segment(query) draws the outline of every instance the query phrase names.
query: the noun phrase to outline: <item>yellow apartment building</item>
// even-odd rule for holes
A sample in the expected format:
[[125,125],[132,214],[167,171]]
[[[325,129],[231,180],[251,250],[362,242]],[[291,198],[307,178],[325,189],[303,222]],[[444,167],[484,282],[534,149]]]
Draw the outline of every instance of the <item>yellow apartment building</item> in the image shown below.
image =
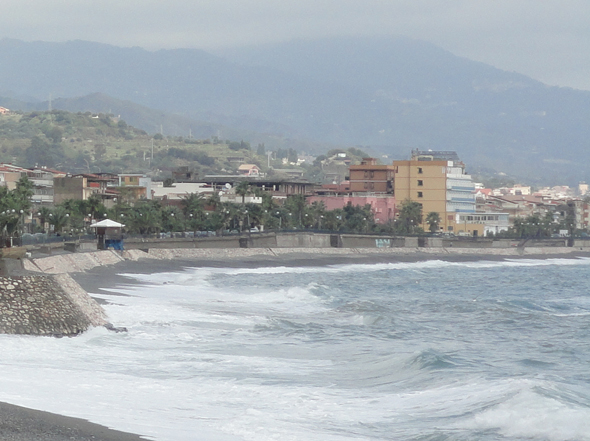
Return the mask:
[[444,231],[448,231],[448,219],[446,211],[447,192],[447,161],[420,161],[412,159],[412,160],[393,161],[393,166],[395,169],[394,192],[397,201],[402,204],[405,199],[422,204],[423,219],[423,223],[422,227],[427,231],[427,226],[425,222],[426,215],[431,212],[438,212],[441,218],[441,222],[440,226]]
[[475,213],[475,203],[474,186],[470,176],[465,173],[465,167],[454,152],[434,152],[430,151],[422,152],[417,150],[412,152],[412,160],[393,161],[393,166],[395,170],[394,187],[394,193],[397,201],[401,202],[408,200],[422,204],[423,221],[422,228],[427,232],[426,216],[431,212],[437,212],[441,218],[440,231],[463,235],[478,236],[483,235],[484,225],[475,223],[457,222],[457,213]]

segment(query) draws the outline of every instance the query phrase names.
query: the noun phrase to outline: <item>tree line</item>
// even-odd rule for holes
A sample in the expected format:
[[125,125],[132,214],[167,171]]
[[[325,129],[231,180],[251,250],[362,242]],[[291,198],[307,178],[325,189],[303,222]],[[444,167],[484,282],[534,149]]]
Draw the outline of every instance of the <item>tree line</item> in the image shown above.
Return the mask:
[[[207,196],[196,193],[186,195],[177,206],[164,205],[158,200],[140,200],[132,205],[122,192],[111,208],[106,208],[100,196],[95,194],[86,200],[69,199],[54,207],[42,207],[33,211],[31,200],[34,185],[25,177],[21,177],[13,190],[0,186],[0,229],[4,238],[18,236],[24,231],[60,234],[82,234],[89,231],[91,223],[108,218],[124,223],[126,233],[144,235],[155,234],[163,232],[212,231],[219,233],[228,232],[243,232],[262,227],[267,230],[292,230],[311,229],[335,232],[364,233],[377,233],[397,235],[424,235],[422,204],[408,200],[401,203],[396,218],[384,224],[376,224],[370,204],[359,206],[349,204],[341,209],[327,210],[322,202],[308,203],[303,195],[289,196],[281,205],[266,191],[249,185],[247,181],[240,182],[233,191],[242,198],[240,203],[222,202],[217,192]],[[508,231],[500,233],[496,237],[515,238],[549,238],[557,232],[567,230],[570,236],[576,234],[575,206],[566,204],[561,207],[562,219],[557,223],[552,212],[541,216],[537,214],[517,219]],[[438,232],[441,219],[439,213],[432,212],[426,214],[425,223],[430,233]],[[32,213],[39,222],[25,229],[25,218]],[[245,203],[248,194],[261,198],[261,203]]]

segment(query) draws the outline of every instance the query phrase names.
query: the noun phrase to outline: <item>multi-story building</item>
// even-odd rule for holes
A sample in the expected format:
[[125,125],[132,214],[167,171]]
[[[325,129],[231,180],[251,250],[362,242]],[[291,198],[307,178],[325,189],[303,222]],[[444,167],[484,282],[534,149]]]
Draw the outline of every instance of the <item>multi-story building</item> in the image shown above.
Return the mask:
[[123,198],[128,202],[131,203],[141,199],[152,199],[151,178],[146,176],[145,174],[118,174],[118,190]]
[[439,214],[441,221],[439,225],[440,231],[462,235],[477,236],[485,235],[489,232],[497,233],[508,228],[508,213],[490,212],[483,213],[476,210],[476,193],[475,186],[470,175],[466,173],[464,164],[459,158],[455,152],[445,151],[424,151],[414,150],[410,160],[398,161],[392,161],[395,169],[394,190],[395,197],[399,201],[409,200],[421,204],[423,215],[423,228],[427,230],[426,217],[431,211]]
[[[410,200],[421,204],[423,213],[423,228],[426,228],[426,215],[431,212],[435,212],[439,214],[441,221],[439,226],[442,231],[451,232],[457,232],[457,225],[463,226],[462,232],[466,232],[467,225],[457,223],[456,213],[475,213],[475,186],[470,175],[466,174],[464,165],[459,159],[455,152],[416,151],[412,152],[411,160],[393,161],[393,165],[395,169],[394,193],[398,201]],[[468,233],[476,235],[484,233],[483,228],[476,225],[469,224]]]
[[380,165],[375,158],[363,158],[361,165],[351,165],[349,168],[349,175],[350,191],[356,193],[378,193],[393,194],[394,189],[393,185],[395,174],[395,167],[391,165]]
[[94,174],[79,174],[79,175],[60,177],[54,177],[54,204],[58,205],[68,199],[87,200],[91,195],[95,194],[101,197],[103,204],[108,208],[115,202],[118,195],[118,191],[114,190],[110,184],[116,182],[117,177],[101,176]]
[[348,204],[362,206],[370,205],[376,223],[386,223],[395,219],[396,209],[396,199],[393,193],[393,188],[395,169],[392,165],[379,165],[376,158],[363,158],[360,165],[349,165],[349,180],[341,184],[324,185],[316,194],[308,199],[308,203],[322,202],[328,210],[341,209]]
[[26,176],[27,170],[12,166],[11,165],[1,164],[0,167],[0,186],[6,187],[10,190],[14,190],[19,179],[24,175]]
[[55,177],[65,177],[67,173],[45,167],[36,167],[28,171],[27,175],[29,179],[33,184],[33,196],[31,197],[31,201],[38,206],[45,205],[53,205],[54,201],[54,190],[53,186]]

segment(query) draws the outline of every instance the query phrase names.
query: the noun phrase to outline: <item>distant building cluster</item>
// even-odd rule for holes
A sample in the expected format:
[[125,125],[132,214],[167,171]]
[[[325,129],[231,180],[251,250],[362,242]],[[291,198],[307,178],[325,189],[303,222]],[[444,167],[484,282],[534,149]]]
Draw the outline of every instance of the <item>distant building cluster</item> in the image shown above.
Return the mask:
[[[562,187],[544,188],[533,192],[531,187],[519,185],[508,188],[485,188],[480,184],[474,183],[465,166],[454,151],[413,150],[410,160],[395,160],[388,164],[380,164],[375,158],[364,158],[359,165],[353,165],[346,156],[330,158],[331,164],[336,166],[333,176],[328,176],[332,183],[319,186],[303,179],[303,172],[299,169],[275,169],[268,175],[262,173],[257,165],[240,163],[236,175],[212,175],[201,177],[186,167],[177,168],[170,183],[154,182],[145,174],[125,173],[121,174],[93,173],[71,174],[45,167],[24,168],[8,164],[0,164],[0,185],[12,190],[23,175],[33,183],[32,202],[36,208],[25,222],[31,224],[37,223],[36,213],[40,207],[57,205],[67,200],[87,200],[93,196],[98,197],[106,208],[111,208],[119,201],[132,205],[138,201],[154,199],[165,205],[180,207],[183,199],[192,194],[200,194],[205,197],[215,196],[220,202],[239,203],[262,203],[261,194],[267,194],[279,203],[292,195],[303,195],[308,203],[323,203],[327,210],[342,209],[348,205],[370,206],[377,224],[395,223],[399,216],[400,206],[408,201],[421,205],[423,215],[422,228],[428,230],[426,218],[429,213],[436,213],[440,220],[437,233],[464,236],[483,236],[508,230],[515,219],[535,215],[545,216],[550,212],[556,222],[564,219],[568,210],[575,209],[577,229],[588,229],[590,221],[590,208],[584,196],[588,193],[588,185],[582,182],[577,189]],[[241,182],[247,182],[250,190],[246,194],[236,191]]]

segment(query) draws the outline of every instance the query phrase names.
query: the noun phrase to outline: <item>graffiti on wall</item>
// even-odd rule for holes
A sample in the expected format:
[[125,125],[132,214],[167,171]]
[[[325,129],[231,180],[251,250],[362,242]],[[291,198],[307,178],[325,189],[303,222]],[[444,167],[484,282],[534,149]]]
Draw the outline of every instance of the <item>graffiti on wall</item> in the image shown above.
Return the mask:
[[377,248],[387,248],[391,247],[391,239],[386,239],[378,238],[380,239],[375,239],[375,243]]

